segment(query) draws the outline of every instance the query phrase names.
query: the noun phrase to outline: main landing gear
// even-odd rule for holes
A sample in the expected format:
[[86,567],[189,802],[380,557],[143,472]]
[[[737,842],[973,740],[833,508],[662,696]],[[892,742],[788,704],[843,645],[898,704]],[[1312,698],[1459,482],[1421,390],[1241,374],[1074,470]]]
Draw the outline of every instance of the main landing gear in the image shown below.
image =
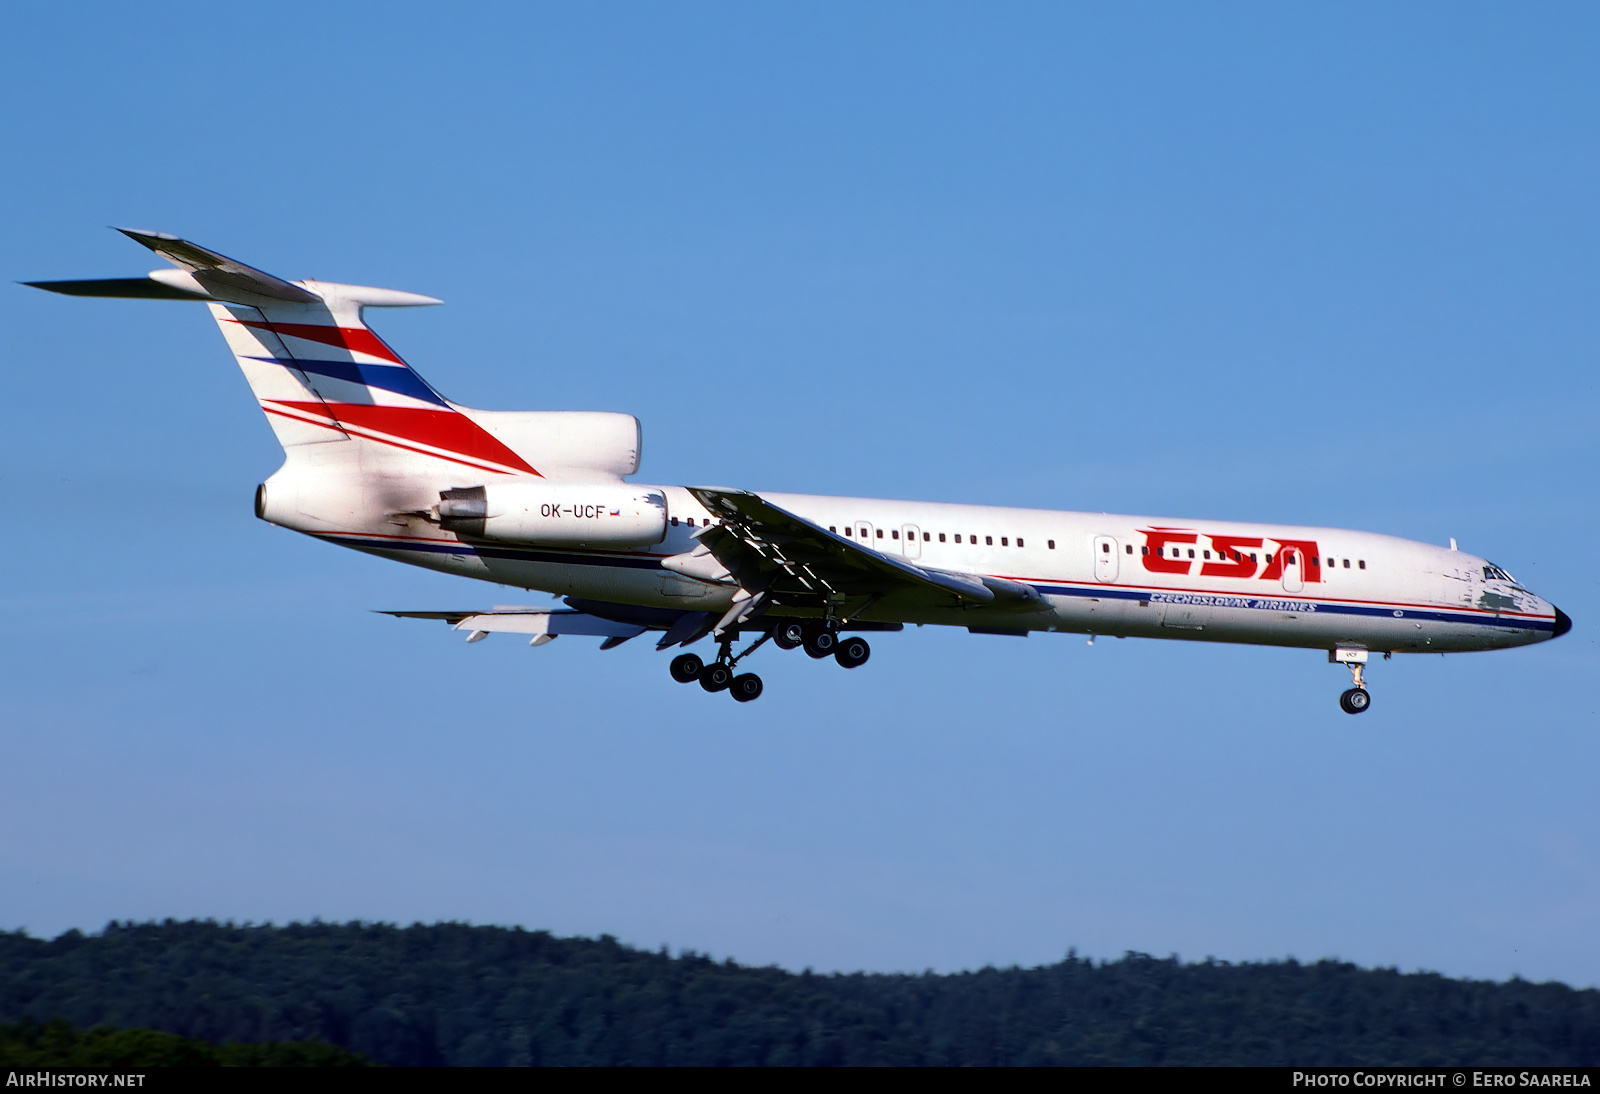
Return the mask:
[[803,648],[812,659],[832,657],[840,666],[848,669],[860,666],[870,658],[871,650],[866,640],[856,636],[843,637],[831,626],[785,622],[778,625],[736,656],[732,652],[732,638],[725,639],[720,644],[717,659],[708,665],[695,653],[681,653],[670,662],[669,671],[675,681],[686,684],[697,681],[706,692],[728,691],[737,702],[749,702],[762,695],[763,681],[754,673],[736,674],[736,665],[770,639],[781,649]]
[[1364,665],[1369,651],[1364,650],[1330,650],[1330,661],[1345,664],[1351,673],[1353,686],[1341,694],[1339,701],[1341,709],[1348,714],[1362,714],[1370,707],[1371,697],[1364,685]]

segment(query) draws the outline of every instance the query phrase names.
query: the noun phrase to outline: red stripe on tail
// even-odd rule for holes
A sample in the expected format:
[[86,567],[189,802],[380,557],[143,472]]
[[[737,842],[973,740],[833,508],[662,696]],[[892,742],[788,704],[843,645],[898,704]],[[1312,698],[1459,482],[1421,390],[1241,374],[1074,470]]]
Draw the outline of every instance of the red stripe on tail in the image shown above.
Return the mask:
[[366,328],[348,328],[307,324],[272,323],[259,321],[239,320],[246,326],[319,343],[338,347],[383,359],[399,365],[406,365],[404,361],[372,331]]
[[455,411],[359,404],[281,401],[281,405],[288,406],[319,416],[332,413],[335,420],[447,451],[451,453],[516,469],[536,475],[540,474],[513,451],[465,415]]

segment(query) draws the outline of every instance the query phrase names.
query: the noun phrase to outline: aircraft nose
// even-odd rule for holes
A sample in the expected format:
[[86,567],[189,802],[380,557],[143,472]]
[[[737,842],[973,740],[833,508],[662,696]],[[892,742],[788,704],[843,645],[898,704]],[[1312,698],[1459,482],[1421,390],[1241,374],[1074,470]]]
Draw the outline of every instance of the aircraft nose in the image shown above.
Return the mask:
[[1572,628],[1572,619],[1558,608],[1556,608],[1554,629],[1552,637],[1559,637],[1569,632]]

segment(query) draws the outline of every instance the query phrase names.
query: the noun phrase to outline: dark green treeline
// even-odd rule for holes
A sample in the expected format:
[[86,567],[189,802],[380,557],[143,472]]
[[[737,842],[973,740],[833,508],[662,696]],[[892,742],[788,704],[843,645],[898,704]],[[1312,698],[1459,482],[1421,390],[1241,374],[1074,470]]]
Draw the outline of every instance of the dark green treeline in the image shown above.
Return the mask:
[[108,1069],[238,1067],[367,1067],[365,1059],[338,1047],[316,1042],[213,1044],[158,1031],[101,1027],[81,1031],[58,1017],[42,1024],[27,1022],[0,1026],[0,1069],[61,1068],[104,1068]]
[[1134,954],[1100,965],[1073,957],[1053,966],[940,975],[816,975],[631,949],[611,939],[556,938],[544,932],[460,925],[301,924],[279,927],[169,921],[157,924],[113,924],[97,936],[71,932],[49,941],[0,932],[0,1022],[62,1018],[78,1026],[142,1027],[214,1043],[328,1042],[390,1065],[1335,1064],[1579,1065],[1600,1063],[1600,993],[1553,984],[1469,982],[1338,963],[1186,964]]

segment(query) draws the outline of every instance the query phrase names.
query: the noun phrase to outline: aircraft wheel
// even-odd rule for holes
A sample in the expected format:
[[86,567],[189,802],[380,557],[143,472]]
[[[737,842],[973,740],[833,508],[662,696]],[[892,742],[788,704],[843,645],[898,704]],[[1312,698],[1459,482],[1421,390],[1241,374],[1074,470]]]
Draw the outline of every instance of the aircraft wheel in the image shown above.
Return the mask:
[[733,670],[724,664],[716,663],[704,668],[697,677],[703,689],[713,693],[728,689],[733,680]]
[[804,641],[804,633],[802,625],[797,622],[782,623],[773,631],[773,641],[779,648],[787,650],[793,649],[802,645]]
[[831,630],[822,630],[809,635],[805,640],[804,644],[806,653],[813,659],[821,659],[833,655],[838,645],[838,634]]
[[735,700],[741,702],[749,702],[759,697],[763,690],[763,683],[760,677],[752,672],[735,677],[732,681],[729,690]]
[[1371,698],[1368,692],[1361,688],[1354,688],[1344,691],[1340,697],[1341,710],[1349,714],[1359,714],[1365,712],[1370,706]]
[[864,639],[857,637],[850,637],[841,641],[834,656],[840,666],[847,669],[857,667],[866,662],[870,656],[870,646]]
[[676,657],[670,662],[669,670],[672,678],[677,682],[686,684],[696,679],[701,673],[704,667],[702,659],[694,653],[686,653]]

